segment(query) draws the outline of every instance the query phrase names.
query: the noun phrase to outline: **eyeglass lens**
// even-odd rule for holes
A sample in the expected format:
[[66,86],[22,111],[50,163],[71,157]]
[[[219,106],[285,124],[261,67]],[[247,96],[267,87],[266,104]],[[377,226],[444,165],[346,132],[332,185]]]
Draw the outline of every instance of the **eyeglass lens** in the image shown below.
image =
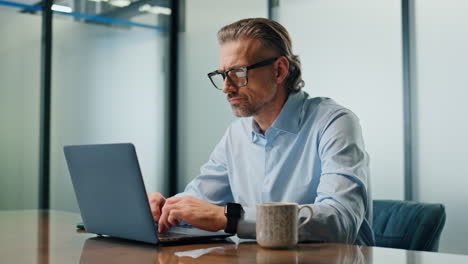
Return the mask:
[[[240,87],[247,85],[247,73],[245,69],[232,69],[227,73],[229,78],[229,81],[231,81],[233,86]],[[222,74],[217,74],[212,76],[211,77],[211,78],[217,89],[223,89],[224,83],[224,79]]]

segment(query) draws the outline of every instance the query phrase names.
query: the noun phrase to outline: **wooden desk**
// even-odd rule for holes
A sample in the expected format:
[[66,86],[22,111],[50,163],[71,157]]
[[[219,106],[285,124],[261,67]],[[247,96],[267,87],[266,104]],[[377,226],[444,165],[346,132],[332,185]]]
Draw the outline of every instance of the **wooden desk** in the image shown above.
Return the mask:
[[162,263],[272,263],[387,263],[391,264],[400,263],[468,263],[468,256],[370,247],[362,247],[340,244],[301,244],[292,250],[269,250],[261,248],[255,243],[243,243],[237,244],[226,242],[164,246],[158,246],[106,237],[96,237],[95,235],[76,231],[75,224],[80,221],[80,215],[64,212],[52,211],[25,210],[27,211],[0,211],[0,263]]

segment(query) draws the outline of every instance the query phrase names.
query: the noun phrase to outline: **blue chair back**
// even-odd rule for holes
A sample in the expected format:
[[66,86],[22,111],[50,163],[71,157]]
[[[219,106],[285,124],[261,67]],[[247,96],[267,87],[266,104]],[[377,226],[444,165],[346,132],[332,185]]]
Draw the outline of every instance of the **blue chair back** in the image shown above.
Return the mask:
[[376,246],[413,250],[432,251],[438,251],[439,239],[445,223],[446,218],[445,207],[441,204],[436,204],[422,203],[407,201],[379,200],[373,200],[373,228],[376,242]]

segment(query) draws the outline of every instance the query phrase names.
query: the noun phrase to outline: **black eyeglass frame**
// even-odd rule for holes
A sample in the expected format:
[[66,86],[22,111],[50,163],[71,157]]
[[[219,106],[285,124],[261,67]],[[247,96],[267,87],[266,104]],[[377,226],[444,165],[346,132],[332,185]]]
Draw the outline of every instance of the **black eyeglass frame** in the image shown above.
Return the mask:
[[[219,88],[211,77],[219,74],[223,77],[223,80],[228,79],[231,84],[232,85],[236,88],[245,87],[248,83],[248,70],[254,69],[266,66],[274,63],[279,57],[275,57],[273,58],[267,59],[251,65],[243,67],[235,67],[224,72],[221,72],[217,70],[212,72],[208,73],[208,77],[216,89],[221,90],[223,89],[223,87]],[[229,76],[229,72],[233,71],[234,70],[241,70],[245,71],[246,77],[245,75],[246,80],[245,84],[240,86],[239,86],[233,82],[231,78]]]

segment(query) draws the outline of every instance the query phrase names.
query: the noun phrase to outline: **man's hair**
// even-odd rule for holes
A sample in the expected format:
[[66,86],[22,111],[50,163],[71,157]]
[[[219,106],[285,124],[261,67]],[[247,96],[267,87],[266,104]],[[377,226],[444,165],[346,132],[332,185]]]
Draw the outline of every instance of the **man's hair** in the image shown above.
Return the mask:
[[301,65],[299,56],[293,54],[291,39],[288,32],[282,25],[275,21],[263,18],[251,18],[247,19],[243,19],[225,26],[218,31],[217,36],[220,45],[230,41],[236,41],[244,39],[254,39],[259,40],[264,47],[272,49],[279,53],[280,56],[285,56],[289,62],[289,70],[284,82],[288,92],[293,93],[300,91],[304,84],[301,75]]

